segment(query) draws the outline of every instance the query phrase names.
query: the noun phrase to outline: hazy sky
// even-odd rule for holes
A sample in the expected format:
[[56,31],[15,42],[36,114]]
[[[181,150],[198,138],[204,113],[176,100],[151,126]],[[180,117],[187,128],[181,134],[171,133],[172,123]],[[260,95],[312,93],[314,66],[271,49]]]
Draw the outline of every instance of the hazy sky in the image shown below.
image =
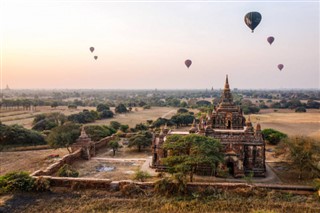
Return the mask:
[[[269,1],[189,2],[159,2],[77,1],[67,1],[51,0],[32,1],[0,0],[1,42],[1,60],[2,88],[8,84],[10,88],[52,88],[147,89],[185,89],[222,88],[227,73],[232,88],[320,88],[319,65],[319,1],[291,1],[273,2]],[[258,10],[262,15],[262,21],[253,34],[244,22],[245,13]],[[194,62],[188,70],[184,64],[185,59],[190,59]],[[267,36],[274,36],[276,41],[270,46],[267,42]],[[277,68],[278,63],[284,64],[284,69],[280,72]],[[90,45],[96,47],[93,54],[89,50]],[[93,59],[94,54],[99,56],[98,61]]]

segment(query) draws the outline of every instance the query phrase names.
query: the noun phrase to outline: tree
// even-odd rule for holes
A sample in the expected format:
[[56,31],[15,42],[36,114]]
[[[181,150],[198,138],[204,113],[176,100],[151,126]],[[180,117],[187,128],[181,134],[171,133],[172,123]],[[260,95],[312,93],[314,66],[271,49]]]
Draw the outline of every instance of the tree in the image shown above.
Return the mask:
[[104,110],[99,113],[100,119],[107,118],[111,118],[115,115],[114,114],[111,110]]
[[0,122],[0,133],[1,131],[0,138],[0,147],[7,146],[24,146],[39,145],[46,144],[44,137],[39,133],[35,131],[26,129],[24,127],[17,125],[9,125],[1,124]]
[[109,127],[105,125],[87,125],[89,126],[85,126],[85,130],[88,135],[91,139],[93,141],[97,141],[101,140],[101,139],[111,135],[115,133],[116,131],[112,128]]
[[80,125],[72,123],[67,123],[63,125],[56,127],[53,129],[51,131],[47,139],[48,143],[51,147],[56,149],[59,148],[67,148],[67,149],[71,154],[71,150],[69,148],[71,144],[73,144],[80,135]]
[[197,101],[196,104],[197,105],[201,107],[204,106],[210,106],[211,104],[211,102],[204,100],[199,100],[201,101]]
[[39,131],[50,130],[55,127],[63,124],[66,120],[66,116],[63,114],[59,112],[53,112],[55,113],[41,114],[36,116],[33,121],[33,125],[32,129]]
[[164,163],[170,167],[169,171],[172,173],[179,173],[185,176],[188,174],[190,175],[190,181],[193,182],[193,175],[196,171],[199,165],[206,165],[210,167],[214,170],[219,162],[223,162],[223,153],[220,151],[221,147],[220,142],[210,137],[200,135],[192,134],[186,136],[176,135],[168,136],[164,144],[163,148],[168,151],[168,157],[164,158]]
[[121,125],[122,124],[116,121],[112,121],[111,120],[110,125],[113,129],[118,130],[120,127]]
[[118,139],[114,139],[116,140],[113,140],[108,143],[108,147],[110,147],[113,151],[113,156],[115,156],[115,153],[120,146],[118,142]]
[[295,110],[295,112],[306,112],[307,111],[305,107],[297,107]]
[[279,131],[270,128],[262,130],[262,134],[265,140],[266,139],[270,144],[274,145],[277,145],[282,139],[287,138],[287,135]]
[[100,112],[104,111],[105,110],[110,110],[110,107],[108,105],[104,104],[98,104],[96,108],[97,111]]
[[129,139],[129,142],[128,147],[132,147],[135,146],[137,147],[139,152],[141,151],[141,148],[146,147],[151,145],[152,141],[152,134],[150,132],[146,131],[141,131]]
[[130,128],[129,127],[128,125],[121,125],[119,129],[123,132],[128,132],[126,131]]
[[58,102],[57,101],[53,101],[55,102],[52,102],[51,107],[55,109],[55,108],[59,106]]
[[179,108],[177,111],[177,113],[181,114],[182,113],[188,113],[188,110],[184,108]]
[[128,112],[128,111],[124,104],[118,104],[120,105],[116,106],[115,111],[117,113],[124,113]]
[[316,164],[319,162],[320,158],[319,154],[320,152],[320,146],[315,139],[309,137],[303,136],[296,136],[294,137],[290,137],[284,140],[283,141],[280,148],[282,152],[287,154],[288,159],[292,161],[292,166],[297,168],[298,170],[299,168],[299,179],[302,179],[302,176],[303,172],[313,173],[314,175],[319,177],[320,173],[320,171]]

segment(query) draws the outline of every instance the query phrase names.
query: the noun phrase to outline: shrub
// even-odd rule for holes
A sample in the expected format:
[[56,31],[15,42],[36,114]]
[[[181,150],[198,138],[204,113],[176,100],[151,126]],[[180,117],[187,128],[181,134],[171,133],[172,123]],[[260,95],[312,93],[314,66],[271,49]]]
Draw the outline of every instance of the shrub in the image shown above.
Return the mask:
[[135,175],[134,179],[139,181],[143,182],[147,179],[152,177],[151,176],[148,172],[143,172],[145,171],[138,170],[135,174]]
[[67,164],[65,164],[65,165],[61,167],[58,171],[58,176],[61,177],[77,177],[79,176],[79,172],[72,168],[71,165]]
[[42,177],[40,177],[36,179],[34,183],[34,190],[40,192],[49,191],[50,189],[50,181]]
[[306,112],[307,111],[305,107],[299,107],[295,109],[295,112]]
[[35,180],[26,172],[20,171],[22,172],[12,172],[8,173],[3,176],[0,176],[0,192],[5,192],[24,191],[30,191],[34,188],[34,184]]
[[282,139],[287,138],[287,135],[283,133],[276,130],[269,128],[271,129],[264,129],[262,132],[263,137],[271,144],[273,145],[277,145]]

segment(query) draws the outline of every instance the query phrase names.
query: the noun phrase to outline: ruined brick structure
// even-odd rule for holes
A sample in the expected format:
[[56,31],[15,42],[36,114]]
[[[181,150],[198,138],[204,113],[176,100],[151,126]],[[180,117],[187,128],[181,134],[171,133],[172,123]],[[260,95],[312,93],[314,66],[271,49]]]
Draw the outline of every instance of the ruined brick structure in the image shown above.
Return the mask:
[[167,151],[162,149],[162,147],[167,135],[180,134],[180,135],[193,134],[200,134],[220,140],[221,144],[223,145],[224,157],[224,164],[219,166],[223,169],[228,169],[234,177],[242,177],[246,174],[253,172],[254,176],[260,176],[264,177],[266,172],[265,163],[265,143],[262,136],[260,123],[256,127],[254,130],[250,118],[246,121],[241,109],[234,104],[227,76],[224,89],[222,93],[219,105],[213,112],[209,112],[206,118],[201,120],[197,127],[194,121],[189,132],[182,132],[172,131],[166,128],[162,129],[160,134],[154,137],[152,146],[153,148],[153,157],[152,166],[160,170],[163,166],[160,159],[167,157]]
[[95,144],[91,139],[86,133],[84,127],[83,125],[82,127],[81,134],[74,144],[71,145],[71,149],[73,153],[79,149],[82,149],[81,156],[81,157],[85,159],[90,160],[91,157],[95,156]]

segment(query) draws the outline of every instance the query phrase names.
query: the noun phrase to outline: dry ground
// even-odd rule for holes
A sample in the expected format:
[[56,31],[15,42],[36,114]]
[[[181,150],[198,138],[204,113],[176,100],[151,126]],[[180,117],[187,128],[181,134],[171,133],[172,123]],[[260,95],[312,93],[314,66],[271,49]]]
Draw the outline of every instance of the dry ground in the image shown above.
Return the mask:
[[6,173],[13,171],[27,171],[31,173],[35,171],[40,169],[44,169],[51,164],[56,160],[60,158],[47,159],[48,156],[52,154],[57,154],[61,157],[67,154],[68,153],[67,149],[56,149],[58,150],[50,149],[47,149],[43,150],[28,151],[6,152],[0,152],[0,175],[4,175]]
[[305,135],[320,138],[320,110],[310,110],[306,113],[296,113],[291,110],[280,110],[274,113],[272,109],[266,109],[268,110],[263,110],[258,114],[250,115],[251,121],[255,124],[258,122],[260,122],[262,129],[268,128],[272,128],[280,131],[285,133],[289,135]]
[[171,118],[174,114],[176,114],[178,108],[168,107],[151,107],[151,109],[149,109],[137,108],[137,112],[134,107],[133,112],[122,114],[116,114],[114,118],[110,119],[98,120],[91,124],[95,125],[100,124],[109,125],[111,121],[117,121],[121,123],[122,124],[126,124],[130,126],[131,127],[135,127],[135,125],[141,123],[145,123],[147,119],[148,120],[153,120],[153,121],[160,117],[167,118],[167,119]]
[[56,112],[60,112],[67,116],[73,114],[78,113],[83,111],[83,109],[95,110],[97,108],[93,107],[79,107],[76,109],[67,109],[69,108],[65,106],[57,107],[56,109],[52,108],[49,106],[38,106],[35,111],[17,110],[1,110],[0,113],[0,121],[5,124],[10,125],[14,124],[18,124],[30,129],[32,128],[32,123],[35,116],[39,114]]
[[[83,109],[96,110],[96,107],[79,107],[76,109],[69,109],[64,106],[58,107],[54,109],[48,106],[43,107],[37,107],[36,111],[14,110],[2,110],[0,113],[0,121],[5,124],[10,125],[14,124],[18,124],[30,129],[31,129],[33,120],[36,115],[44,113],[61,112],[67,116],[71,114],[80,113]],[[137,124],[142,122],[146,122],[146,120],[155,120],[160,117],[169,118],[175,114],[178,108],[166,107],[154,107],[145,110],[140,107],[136,107],[138,108],[134,108],[132,112],[124,114],[116,114],[114,118],[110,119],[98,120],[90,125],[104,124],[108,125],[112,121],[117,121],[123,124],[127,124],[131,127],[133,127]],[[114,112],[114,107],[110,109]]]

